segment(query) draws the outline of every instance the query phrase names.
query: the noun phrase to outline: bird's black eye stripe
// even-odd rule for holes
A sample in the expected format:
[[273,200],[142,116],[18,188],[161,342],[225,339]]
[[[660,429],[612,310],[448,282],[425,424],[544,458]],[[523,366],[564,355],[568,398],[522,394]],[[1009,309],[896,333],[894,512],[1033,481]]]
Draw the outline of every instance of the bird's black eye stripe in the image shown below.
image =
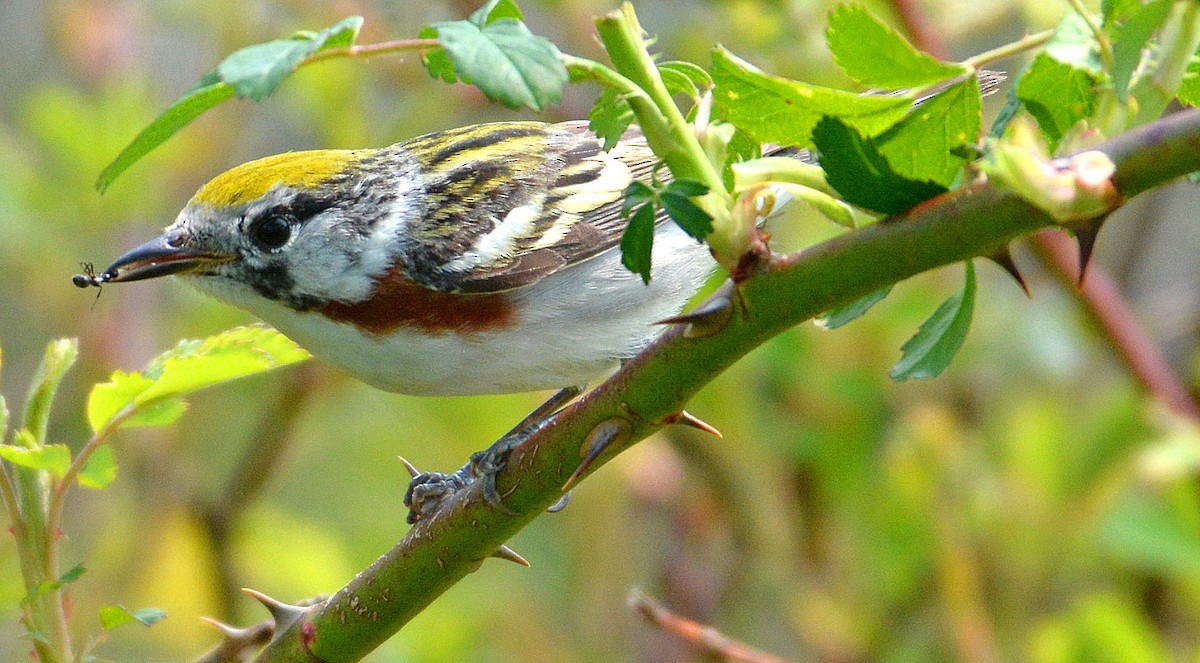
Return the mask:
[[313,216],[327,209],[330,205],[329,201],[318,197],[307,195],[299,195],[286,203],[267,210],[248,223],[247,234],[256,245],[265,250],[275,250],[287,243],[296,228]]

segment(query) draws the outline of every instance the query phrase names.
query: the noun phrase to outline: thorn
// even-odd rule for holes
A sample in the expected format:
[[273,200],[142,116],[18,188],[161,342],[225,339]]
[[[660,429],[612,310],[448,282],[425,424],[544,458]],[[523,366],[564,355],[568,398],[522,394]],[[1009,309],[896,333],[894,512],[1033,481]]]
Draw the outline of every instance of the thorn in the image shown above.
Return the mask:
[[723,289],[688,313],[660,320],[655,324],[687,324],[683,335],[688,338],[699,338],[709,336],[718,332],[724,328],[732,317],[733,307],[732,301],[727,291]]
[[1031,292],[1027,283],[1014,261],[1011,252],[1009,245],[1005,245],[994,252],[984,257],[992,261],[1003,269],[1014,279],[1024,292],[1027,297],[1032,298]]
[[222,641],[210,652],[198,660],[203,661],[223,661],[246,660],[246,657],[269,641],[274,633],[274,624],[269,620],[244,628],[239,628],[208,617],[199,617],[202,621],[212,626],[222,634]]
[[405,458],[401,456],[396,456],[404,466],[412,478],[416,478],[421,474],[419,470],[410,462]]
[[233,642],[240,641],[248,634],[255,630],[254,628],[241,628],[230,625],[213,618],[201,615],[200,620],[212,626],[222,634],[225,641]]
[[502,545],[489,556],[513,562],[525,567],[530,567],[530,563],[522,556],[506,545]]
[[615,441],[623,435],[629,433],[631,427],[628,421],[618,418],[612,418],[604,421],[597,425],[588,435],[581,446],[581,453],[583,460],[562,487],[563,492],[568,490],[607,448]]
[[677,413],[669,416],[663,422],[669,425],[685,425],[714,435],[719,438],[724,438],[720,431],[711,425],[698,418],[685,410],[682,410]]
[[557,513],[565,509],[571,501],[572,492],[568,491],[556,502],[545,510],[550,513]]
[[242,591],[260,602],[274,618],[276,625],[276,632],[282,632],[299,620],[310,611],[307,608],[284,603],[255,590],[243,587]]
[[1085,221],[1071,228],[1079,247],[1079,267],[1077,287],[1081,286],[1086,275],[1086,271],[1091,259],[1097,238],[1103,224],[1107,219],[1107,215],[1098,218]]

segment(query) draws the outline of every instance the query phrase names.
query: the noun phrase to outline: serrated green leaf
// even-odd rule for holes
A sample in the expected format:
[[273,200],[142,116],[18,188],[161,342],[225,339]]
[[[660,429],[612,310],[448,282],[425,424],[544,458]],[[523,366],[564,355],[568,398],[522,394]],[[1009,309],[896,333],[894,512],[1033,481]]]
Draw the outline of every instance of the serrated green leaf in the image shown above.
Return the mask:
[[74,339],[59,339],[48,344],[41,361],[33,378],[27,395],[23,417],[23,426],[32,436],[36,444],[44,443],[50,414],[58,388],[67,371],[74,365],[78,355],[78,342]]
[[1200,105],[1200,58],[1193,56],[1189,61],[1186,71],[1180,86],[1177,92],[1177,97],[1181,103],[1191,106]]
[[[685,61],[668,61],[657,65],[666,85],[668,77],[675,79],[682,78],[688,80],[688,88],[695,92],[699,92],[713,88],[714,83],[711,75],[701,67],[693,63]],[[668,83],[668,89],[674,93],[687,91],[682,87],[674,89]],[[675,84],[678,86],[682,84],[678,80]]]
[[899,123],[876,138],[874,142],[887,161],[897,173],[909,179],[934,182],[948,187],[955,181],[968,160],[956,154],[956,149],[965,144],[974,144],[978,139],[982,121],[982,100],[977,79],[972,77],[963,82],[950,87],[914,109]]
[[94,489],[102,489],[115,480],[118,468],[113,450],[109,445],[101,445],[91,456],[83,469],[78,476],[78,481],[81,486]]
[[317,52],[338,48],[346,48],[354,45],[364,21],[362,16],[349,16],[316,34],[313,39],[320,43]]
[[156,608],[144,608],[131,612],[119,605],[104,605],[99,610],[99,616],[102,628],[107,632],[125,624],[137,622],[147,626],[151,626],[166,617],[166,612]]
[[837,118],[828,117],[821,120],[813,130],[813,138],[818,154],[819,163],[826,173],[828,183],[848,202],[857,206],[887,214],[899,214],[926,200],[947,191],[945,187],[935,182],[913,180],[897,173],[871,140],[866,138]]
[[510,18],[500,18],[481,26],[469,21],[442,22],[432,25],[459,79],[474,84],[490,98],[513,108],[524,107],[542,111],[550,103],[559,103],[568,75],[557,47],[549,41],[530,32],[523,22]]
[[201,114],[234,95],[233,88],[220,80],[215,72],[211,72],[171,105],[140,132],[135,137],[101,173],[95,185],[100,192],[104,192],[118,176]]
[[58,580],[64,584],[69,584],[74,582],[80,578],[86,571],[86,569],[82,564],[78,564],[62,574]]
[[1100,53],[1100,48],[1089,25],[1085,19],[1075,12],[1068,12],[1056,27],[1055,32],[1045,46],[1044,53],[1053,59],[1072,68],[1084,70],[1094,75],[1099,75],[1104,71]]
[[1067,65],[1043,53],[1038,55],[1022,75],[1015,87],[1017,96],[1036,120],[1049,145],[1052,153],[1066,132],[1080,120],[1093,115],[1096,96],[1093,92],[1095,80],[1087,71]]
[[860,317],[876,304],[886,298],[892,289],[893,285],[888,285],[843,306],[830,310],[814,320],[815,325],[827,330],[837,329]]
[[[204,112],[235,95],[258,99],[270,93],[282,78],[293,71],[300,60],[293,61],[295,54],[307,49],[300,57],[330,48],[346,47],[352,45],[364,20],[356,15],[340,21],[329,28],[298,39],[277,40],[286,44],[243,53],[246,49],[233,53],[213,71],[207,74],[140,132],[101,173],[95,187],[102,193],[122,173]],[[274,54],[275,67],[268,72],[261,71],[262,58],[269,59]],[[247,48],[254,49],[278,42],[269,42]],[[231,80],[227,75],[232,67],[235,78]],[[285,68],[291,62],[291,69]]]
[[627,217],[633,209],[654,200],[656,196],[655,190],[649,185],[643,182],[635,180],[629,185],[624,193],[624,200],[622,206],[622,215]]
[[687,197],[669,191],[665,191],[660,194],[660,201],[663,208],[674,222],[691,236],[702,241],[713,230],[712,217],[704,210]]
[[611,88],[605,88],[589,113],[589,128],[604,141],[603,149],[608,152],[615,147],[624,133],[632,124],[635,117],[631,107],[621,96],[618,92]]
[[767,74],[719,46],[713,53],[714,102],[725,118],[759,142],[772,142],[784,145],[804,146],[810,144],[812,131],[821,118],[827,116],[837,117],[864,136],[873,136],[893,125],[907,113],[912,104],[910,96],[864,96],[844,91],[810,85]]
[[[115,372],[109,382],[96,385],[89,396],[88,411],[89,422],[97,432],[108,426],[114,417],[131,407],[140,411],[222,382],[247,376],[307,359],[309,354],[277,331],[265,326],[249,326],[234,329],[200,341],[181,341],[175,349],[158,356],[143,373]],[[180,413],[171,406],[162,406],[168,409],[147,416],[143,423],[156,421],[155,417],[171,417]]]
[[959,64],[941,62],[929,55],[919,51],[900,35],[860,5],[839,5],[831,12],[826,35],[829,48],[838,66],[851,78],[864,85],[888,89],[924,87],[968,73],[969,69]]
[[[432,78],[437,79],[449,84],[458,82],[458,77],[453,64],[444,48],[439,47],[422,52],[420,56],[422,63],[425,67],[427,72]],[[439,36],[437,29],[431,26],[425,26],[419,33],[419,39],[435,39]]]
[[187,402],[177,399],[169,399],[139,408],[138,412],[123,422],[122,426],[127,428],[136,427],[159,427],[168,426],[176,422],[186,413],[188,406]]
[[281,39],[249,46],[238,50],[226,57],[217,67],[218,76],[232,87],[238,97],[259,101],[272,93],[285,78],[292,73],[303,59],[315,50],[310,41],[305,39]]
[[62,574],[59,578],[42,582],[31,592],[25,595],[18,604],[23,607],[29,605],[37,598],[50,592],[56,591],[67,585],[76,581],[86,572],[86,568],[82,564],[78,564]]
[[1169,0],[1155,0],[1137,8],[1122,25],[1113,44],[1113,61],[1112,84],[1120,100],[1128,99],[1130,82],[1141,61],[1143,51],[1150,42],[1151,38],[1165,22],[1174,3]]
[[709,187],[701,181],[684,178],[679,178],[669,183],[663,190],[664,194],[670,194],[687,197],[692,197],[703,196],[709,192]]
[[523,15],[516,3],[511,0],[490,0],[471,15],[470,21],[481,27],[500,19],[523,20]]
[[965,283],[961,289],[944,302],[939,307],[911,338],[902,347],[902,358],[888,373],[893,380],[922,379],[935,377],[943,372],[959,349],[967,334],[973,313],[976,284],[973,265],[969,260],[966,264]]
[[653,239],[655,228],[655,213],[653,204],[647,203],[638,208],[630,217],[626,229],[621,238],[620,244],[623,265],[631,271],[639,275],[645,283],[649,283],[651,275],[651,262]]
[[321,31],[253,45],[238,50],[226,57],[216,68],[216,73],[222,81],[232,86],[237,96],[258,101],[274,92],[282,81],[293,72],[306,57],[327,48],[348,46],[353,43],[362,24],[362,17],[353,16],[343,20],[331,27]]
[[38,446],[28,448],[9,445],[0,444],[0,458],[20,467],[47,471],[57,477],[62,477],[70,466],[71,457],[69,448],[65,445],[57,444]]

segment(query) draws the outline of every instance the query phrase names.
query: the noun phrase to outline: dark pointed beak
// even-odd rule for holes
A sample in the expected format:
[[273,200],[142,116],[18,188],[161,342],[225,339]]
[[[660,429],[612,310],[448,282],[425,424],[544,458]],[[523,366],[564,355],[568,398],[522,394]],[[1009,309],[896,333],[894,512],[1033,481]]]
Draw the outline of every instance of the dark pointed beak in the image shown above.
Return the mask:
[[101,283],[127,282],[178,274],[196,270],[206,265],[232,260],[233,256],[219,255],[190,248],[182,237],[168,233],[143,244],[129,251],[120,257],[95,278]]

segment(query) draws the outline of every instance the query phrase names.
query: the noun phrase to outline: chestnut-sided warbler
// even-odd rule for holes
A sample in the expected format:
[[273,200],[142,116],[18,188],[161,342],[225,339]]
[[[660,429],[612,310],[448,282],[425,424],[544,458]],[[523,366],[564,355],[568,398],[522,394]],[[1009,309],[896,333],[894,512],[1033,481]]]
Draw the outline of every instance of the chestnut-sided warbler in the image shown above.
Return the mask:
[[162,235],[122,255],[96,279],[99,284],[178,275],[205,292],[262,318],[323,360],[372,385],[390,391],[426,396],[519,392],[579,385],[611,370],[645,346],[656,334],[655,322],[677,314],[716,267],[706,247],[673,224],[659,219],[653,249],[654,274],[648,285],[622,265],[618,243],[626,223],[621,213],[624,192],[633,180],[648,179],[657,161],[641,136],[631,131],[608,153],[584,123],[503,122],[430,133],[381,149],[292,152],[256,160],[229,170],[201,188]]

